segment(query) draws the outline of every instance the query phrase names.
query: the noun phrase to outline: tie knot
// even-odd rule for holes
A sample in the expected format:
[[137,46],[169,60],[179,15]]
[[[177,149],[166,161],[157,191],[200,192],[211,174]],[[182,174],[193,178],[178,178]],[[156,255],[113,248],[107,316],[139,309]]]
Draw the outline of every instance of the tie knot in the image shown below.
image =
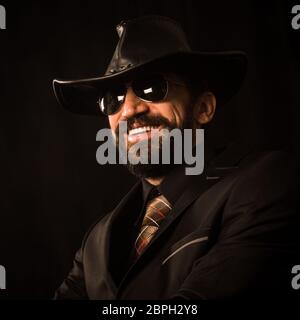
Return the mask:
[[171,209],[171,206],[167,199],[162,195],[160,195],[152,199],[147,203],[146,210],[142,225],[145,226],[145,225],[159,227],[159,226]]

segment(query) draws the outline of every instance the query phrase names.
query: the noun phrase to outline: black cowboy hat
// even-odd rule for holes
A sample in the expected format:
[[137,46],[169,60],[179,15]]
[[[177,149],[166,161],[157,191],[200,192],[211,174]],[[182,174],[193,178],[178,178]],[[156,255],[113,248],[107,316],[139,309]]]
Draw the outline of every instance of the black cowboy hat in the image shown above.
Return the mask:
[[73,112],[81,114],[101,114],[98,104],[99,98],[104,91],[115,83],[129,79],[148,71],[170,71],[184,74],[189,76],[196,81],[203,81],[216,96],[218,105],[224,104],[238,91],[244,78],[246,71],[247,59],[245,53],[239,51],[213,52],[198,52],[192,51],[187,41],[185,33],[177,22],[169,18],[160,16],[146,16],[120,23],[117,27],[119,40],[113,56],[105,74],[98,77],[67,81],[53,80],[53,86],[56,97],[62,106]]

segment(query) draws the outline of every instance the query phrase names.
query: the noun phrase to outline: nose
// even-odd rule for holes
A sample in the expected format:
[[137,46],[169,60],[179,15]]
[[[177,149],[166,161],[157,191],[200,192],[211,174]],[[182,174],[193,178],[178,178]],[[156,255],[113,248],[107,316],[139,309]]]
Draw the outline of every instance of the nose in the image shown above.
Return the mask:
[[125,120],[138,114],[144,113],[148,112],[149,108],[149,107],[145,101],[143,101],[138,97],[135,94],[131,87],[129,87],[127,91],[124,103],[123,103],[121,115],[122,119]]

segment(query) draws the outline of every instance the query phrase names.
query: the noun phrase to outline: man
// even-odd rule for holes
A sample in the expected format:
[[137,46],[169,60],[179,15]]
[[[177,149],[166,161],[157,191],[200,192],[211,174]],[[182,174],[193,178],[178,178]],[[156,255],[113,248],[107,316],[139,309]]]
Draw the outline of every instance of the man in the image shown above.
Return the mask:
[[[56,299],[222,299],[250,296],[255,297],[270,295],[281,296],[292,293],[291,282],[291,269],[296,263],[300,246],[299,229],[299,214],[296,207],[295,186],[293,179],[292,162],[286,152],[251,152],[246,147],[233,145],[228,147],[206,146],[204,172],[197,175],[186,175],[187,164],[178,165],[172,161],[168,166],[161,161],[157,164],[129,164],[127,168],[141,179],[113,211],[105,215],[88,231],[74,261],[74,267],[55,295]],[[64,107],[74,112],[84,114],[103,114],[107,117],[118,146],[123,141],[128,155],[133,146],[142,141],[150,141],[164,129],[201,129],[212,120],[217,107],[224,107],[225,102],[239,89],[246,71],[246,56],[240,52],[205,53],[192,51],[180,26],[168,17],[148,16],[120,23],[117,28],[120,39],[104,77],[71,81],[54,80],[54,88],[57,98]],[[119,138],[121,121],[127,122],[127,132]]]

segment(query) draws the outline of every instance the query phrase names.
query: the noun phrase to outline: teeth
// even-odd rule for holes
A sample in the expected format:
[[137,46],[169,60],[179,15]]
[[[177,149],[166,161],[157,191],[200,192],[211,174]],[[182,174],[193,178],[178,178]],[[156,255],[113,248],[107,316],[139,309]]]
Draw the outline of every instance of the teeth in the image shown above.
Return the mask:
[[143,126],[145,127],[134,128],[136,129],[129,130],[129,135],[132,135],[144,133],[148,131],[150,131],[155,128],[157,127],[147,126]]

